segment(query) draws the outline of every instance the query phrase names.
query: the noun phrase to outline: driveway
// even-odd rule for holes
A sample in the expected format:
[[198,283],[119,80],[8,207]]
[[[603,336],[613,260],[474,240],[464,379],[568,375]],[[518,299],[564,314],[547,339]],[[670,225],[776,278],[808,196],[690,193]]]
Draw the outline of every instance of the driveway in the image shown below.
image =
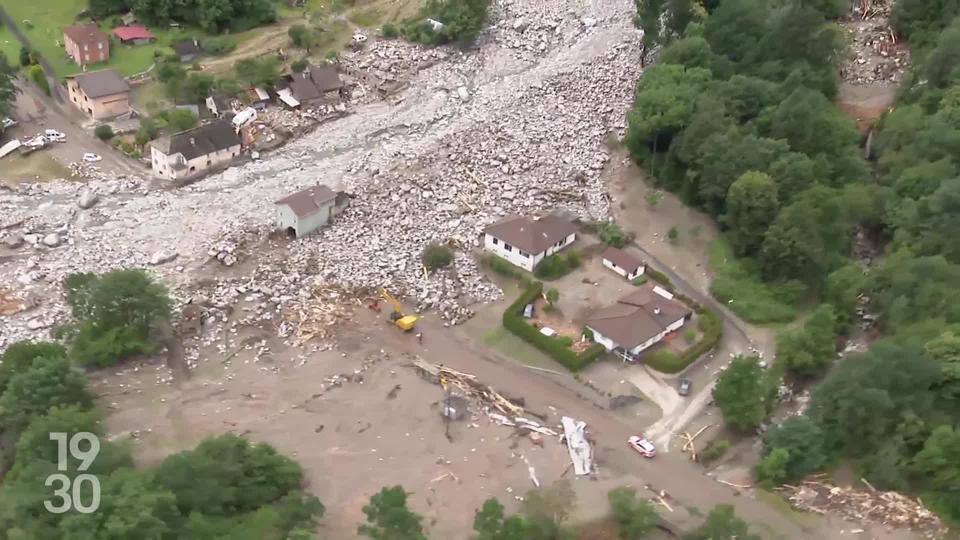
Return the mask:
[[14,136],[27,137],[42,133],[44,129],[55,129],[67,134],[67,142],[53,144],[40,151],[50,153],[58,162],[65,166],[81,160],[84,153],[91,152],[99,154],[103,159],[95,165],[105,172],[120,175],[129,175],[144,176],[148,172],[145,166],[113,149],[110,145],[99,140],[81,126],[91,120],[78,111],[71,110],[69,105],[61,107],[33,85],[20,79],[17,84],[21,91],[16,98],[16,109],[13,117],[20,123],[11,132]]

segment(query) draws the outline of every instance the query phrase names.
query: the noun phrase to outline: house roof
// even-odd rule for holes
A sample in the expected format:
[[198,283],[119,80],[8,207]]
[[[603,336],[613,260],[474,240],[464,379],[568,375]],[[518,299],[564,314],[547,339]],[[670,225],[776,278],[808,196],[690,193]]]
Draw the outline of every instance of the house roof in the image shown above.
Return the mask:
[[218,120],[208,124],[162,138],[150,144],[167,155],[183,154],[184,159],[188,160],[219,151],[241,144],[240,138],[230,123],[224,120]]
[[300,102],[306,102],[317,99],[322,97],[320,90],[316,87],[310,79],[303,74],[296,73],[291,76],[291,81],[289,88],[293,96]]
[[294,213],[298,217],[306,217],[320,209],[325,204],[336,200],[337,194],[332,189],[325,185],[320,184],[292,194],[274,202],[280,204],[287,205]]
[[325,93],[343,88],[344,84],[340,78],[338,71],[335,66],[308,66],[309,75],[314,84],[320,91]]
[[197,39],[186,39],[173,43],[171,47],[178,56],[184,56],[192,54],[197,55],[204,52]]
[[63,28],[63,33],[73,41],[81,46],[85,44],[94,46],[98,43],[107,41],[107,36],[94,24],[71,25]]
[[113,29],[112,34],[122,41],[142,39],[155,39],[155,36],[142,25],[132,25],[128,26],[120,26]]
[[106,69],[82,73],[68,77],[75,80],[82,91],[90,98],[94,98],[127,92],[129,92],[130,88],[126,80],[115,71],[110,69]]
[[538,254],[577,231],[576,225],[567,219],[554,215],[548,215],[538,219],[532,219],[516,215],[506,217],[486,227],[484,232],[525,252],[532,254]]
[[641,260],[622,250],[611,246],[606,249],[602,254],[602,258],[610,261],[619,268],[626,270],[628,274],[632,273],[645,264]]
[[646,286],[622,298],[614,304],[594,312],[585,322],[587,326],[609,338],[618,345],[627,349],[633,349],[662,332],[671,324],[690,314],[689,308],[682,304],[657,292],[654,286]]

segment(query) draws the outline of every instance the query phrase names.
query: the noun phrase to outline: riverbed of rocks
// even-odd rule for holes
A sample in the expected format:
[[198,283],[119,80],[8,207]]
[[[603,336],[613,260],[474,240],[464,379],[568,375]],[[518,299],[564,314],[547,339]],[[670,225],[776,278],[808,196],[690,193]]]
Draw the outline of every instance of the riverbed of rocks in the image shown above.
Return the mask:
[[[39,307],[0,320],[0,347],[26,337],[41,337],[44,330],[65,318],[57,284],[72,271],[104,271],[119,267],[146,267],[162,276],[180,303],[201,292],[217,304],[224,304],[243,294],[235,290],[270,290],[270,304],[288,301],[317,279],[346,285],[387,286],[421,310],[431,310],[452,325],[471,317],[470,305],[499,298],[500,290],[482,277],[474,255],[482,228],[506,213],[541,213],[561,209],[585,219],[604,219],[609,210],[601,173],[609,157],[608,143],[622,133],[639,69],[640,33],[631,27],[628,4],[603,13],[577,12],[573,1],[519,2],[505,4],[475,52],[440,50],[438,64],[415,75],[392,108],[379,103],[359,108],[351,115],[329,123],[259,161],[250,162],[178,190],[154,190],[135,178],[25,186],[17,193],[0,193],[0,237],[38,240],[0,249],[0,284],[17,283],[25,293],[40,297]],[[319,233],[297,241],[273,238],[273,200],[319,182],[352,194],[350,207]],[[520,61],[508,43],[516,20],[548,21],[537,10],[553,10],[562,27],[591,28],[590,33],[535,61]],[[455,265],[429,275],[418,260],[423,247],[432,242],[445,242],[456,248]],[[609,9],[609,3],[597,2],[594,9]]]

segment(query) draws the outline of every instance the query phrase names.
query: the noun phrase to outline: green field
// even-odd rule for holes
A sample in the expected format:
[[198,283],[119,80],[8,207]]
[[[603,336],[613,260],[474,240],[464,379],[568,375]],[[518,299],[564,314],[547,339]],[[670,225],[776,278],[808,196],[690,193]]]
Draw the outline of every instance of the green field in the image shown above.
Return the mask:
[[[87,0],[36,0],[32,1],[18,0],[0,0],[0,3],[30,40],[33,46],[53,67],[59,79],[81,71],[80,67],[67,57],[62,45],[63,38],[62,27],[80,22],[75,17],[87,7]],[[188,36],[184,31],[148,27],[157,38],[155,43],[137,46],[120,45],[116,40],[111,40],[111,57],[108,62],[91,66],[87,69],[112,68],[126,76],[145,71],[153,62],[154,49],[167,50],[171,42]],[[11,62],[16,63],[19,56],[20,44],[5,26],[0,34],[1,50],[6,53]],[[99,24],[104,33],[110,35],[110,26],[106,22]]]
[[744,265],[749,260],[736,258],[729,244],[723,239],[718,239],[711,246],[711,267],[715,274],[710,289],[713,296],[726,304],[729,309],[746,321],[757,324],[788,323],[798,316],[798,307],[805,292],[804,287],[798,283],[770,283],[762,281],[754,270]]

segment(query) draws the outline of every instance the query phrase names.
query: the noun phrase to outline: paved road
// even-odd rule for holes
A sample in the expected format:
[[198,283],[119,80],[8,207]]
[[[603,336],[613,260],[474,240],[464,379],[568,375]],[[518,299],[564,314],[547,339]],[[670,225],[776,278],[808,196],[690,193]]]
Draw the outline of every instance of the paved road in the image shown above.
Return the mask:
[[130,175],[145,176],[148,172],[145,166],[113,149],[110,145],[99,140],[81,126],[82,121],[90,121],[78,111],[71,110],[69,105],[62,107],[41,92],[35,85],[25,82],[21,79],[18,85],[21,91],[16,100],[15,118],[20,124],[11,132],[20,138],[35,135],[46,129],[56,129],[67,135],[67,142],[55,144],[42,151],[51,153],[54,158],[64,166],[80,161],[84,152],[93,152],[98,154],[104,159],[96,164],[100,170],[120,175]]
[[[41,56],[39,62],[47,77],[53,97],[60,103],[66,103],[66,92],[60,84],[55,71],[47,59]],[[21,45],[29,49],[34,49],[29,39],[20,29],[17,24],[0,5],[0,21],[10,29]],[[17,62],[16,58],[9,59],[12,62]],[[21,1],[29,1],[27,0],[18,0]]]

